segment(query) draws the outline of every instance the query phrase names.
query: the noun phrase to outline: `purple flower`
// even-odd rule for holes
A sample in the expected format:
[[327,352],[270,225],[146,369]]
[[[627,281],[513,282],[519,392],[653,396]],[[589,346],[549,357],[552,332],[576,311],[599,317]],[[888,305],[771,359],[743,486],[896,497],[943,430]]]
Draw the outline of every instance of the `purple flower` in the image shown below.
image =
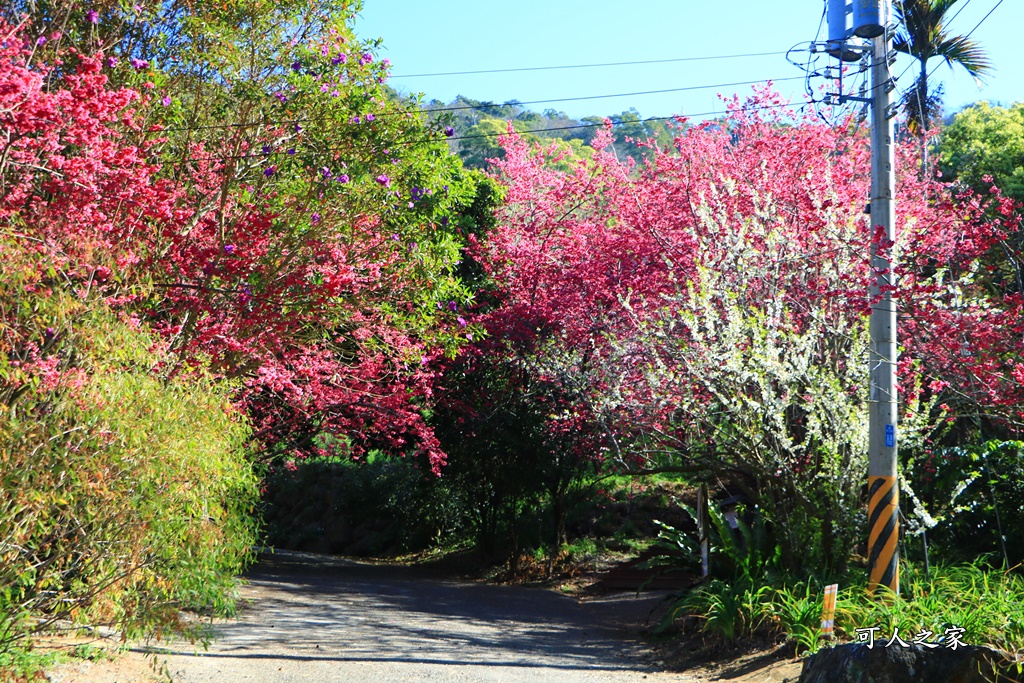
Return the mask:
[[450,126],[446,126],[444,130],[446,137],[450,137],[454,136],[455,132],[454,128]]
[[315,225],[319,223],[321,218],[319,213],[314,212],[311,216],[311,225]]
[[41,45],[45,44],[47,39],[43,36],[41,36],[37,39],[36,44],[41,46]]
[[354,116],[350,119],[350,123],[356,124],[360,124],[361,120],[359,116]]
[[467,326],[467,322],[462,316],[458,316],[460,317],[457,317],[457,321],[460,326],[464,328]]
[[328,92],[329,88],[326,84],[322,84],[320,88],[320,91],[324,93]]
[[287,154],[290,155],[295,155],[296,151],[295,148],[290,148],[287,150]]
[[371,122],[375,120],[375,115],[371,113],[367,113],[369,114],[365,115],[365,119],[367,122]]
[[264,155],[268,155],[271,153],[271,149],[269,145],[263,145],[262,148],[262,152]]
[[296,73],[300,71],[302,67],[300,61],[296,61],[292,63],[291,68]]
[[172,100],[170,96],[164,96],[161,101],[162,105],[166,107],[171,105],[172,104]]
[[390,187],[391,180],[386,174],[381,174],[376,177],[376,182],[381,185],[385,187]]
[[323,167],[321,170],[323,179],[327,182],[332,177],[332,173],[327,167]]
[[231,244],[226,244],[225,246],[224,244],[224,249],[225,253],[229,254],[233,254],[235,251],[235,245]]
[[270,177],[275,173],[275,168],[276,167],[273,166],[269,167],[264,171],[264,175],[269,178]]
[[340,183],[344,184],[349,182],[350,178],[347,174],[342,174],[338,176],[337,176],[335,180]]
[[86,17],[89,22],[93,24],[99,24],[99,15],[95,10],[91,10],[87,13]]
[[47,327],[45,331],[44,332],[44,337],[48,340],[53,338],[55,334],[55,331],[53,327]]
[[360,59],[360,65],[367,65],[373,62],[373,56],[369,53],[363,53]]
[[384,67],[389,67],[391,64],[390,60],[385,58],[381,62]]
[[342,53],[332,59],[331,62],[334,65],[342,64],[346,62],[348,57],[346,53]]
[[457,311],[458,309],[457,303],[453,301],[449,301],[447,305],[448,309],[453,312]]
[[294,129],[296,133],[301,132],[302,130],[302,126],[298,123],[297,122],[294,126]]
[[107,59],[107,66],[111,68],[116,67],[119,62],[118,58],[112,56]]
[[283,103],[287,102],[287,96],[285,95],[281,92],[275,92],[274,97],[278,99],[281,103]]
[[335,98],[339,96],[339,91],[335,89],[331,93],[331,97]]
[[149,67],[149,62],[145,60],[141,60],[133,57],[130,61],[131,66],[136,69],[139,70],[145,69]]

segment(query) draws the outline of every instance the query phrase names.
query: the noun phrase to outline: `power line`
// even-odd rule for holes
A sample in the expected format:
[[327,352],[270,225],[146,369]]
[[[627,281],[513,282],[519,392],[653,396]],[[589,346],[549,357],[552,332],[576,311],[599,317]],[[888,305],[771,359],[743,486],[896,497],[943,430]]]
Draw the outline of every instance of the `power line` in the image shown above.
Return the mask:
[[[463,105],[425,109],[419,109],[423,113],[432,113],[471,110],[484,110],[498,107],[567,102],[669,93],[760,84],[770,82],[782,82],[802,79],[804,77],[783,77],[739,82],[712,84],[646,91],[561,98],[556,98],[526,101],[516,101],[512,100],[502,103],[486,103],[478,105]],[[169,132],[220,129],[269,125],[290,125],[309,122],[308,117],[283,121],[263,121],[247,123],[214,124],[191,127],[169,127],[162,130]],[[375,115],[378,117],[403,116],[408,112],[385,112]]]
[[[583,129],[606,126],[606,122],[555,127],[550,128],[508,132],[477,134],[451,137],[446,139],[453,141],[492,137],[499,137],[513,134],[518,135],[549,132],[549,131]],[[612,127],[632,123],[642,123],[673,120],[680,118],[690,119],[696,117],[726,115],[731,112],[708,111],[692,114],[683,113],[676,115],[660,117],[650,117],[633,121],[610,121]],[[787,108],[804,108],[804,104],[788,104],[766,105],[740,108],[742,112]]]
[[799,80],[803,77],[785,77],[776,79],[763,79],[748,81],[685,87],[656,90],[614,94],[560,98],[526,101],[509,101],[500,105],[496,104],[447,107],[422,110],[428,113],[454,111],[468,109],[486,109],[498,106],[511,106],[576,101],[667,93],[760,84],[761,83]]
[[684,62],[756,57],[782,55],[787,53],[775,51],[771,52],[752,53],[725,55],[688,57],[667,59],[605,63],[512,68],[431,73],[391,75],[390,78],[418,78],[465,75],[487,74],[552,70],[592,68]]
[[[1003,0],[998,0],[996,4],[989,11],[975,26],[971,31],[966,34],[963,38],[969,38],[989,17],[998,7],[1002,4]],[[966,0],[965,2],[949,21],[950,24],[969,4],[973,0]],[[913,62],[911,65],[907,66],[893,82],[895,84],[914,66]],[[941,67],[942,61],[927,74],[929,78]],[[901,95],[906,96],[906,91],[901,90]]]
[[[971,31],[964,36],[963,37],[965,40],[971,36],[993,13],[1003,2],[1005,0],[998,0],[996,3]],[[941,66],[941,62],[929,73],[929,77]]]
[[951,18],[948,23],[952,24],[963,10],[968,6],[969,6],[972,0],[965,0],[965,1]]
[[[732,112],[708,111],[691,114],[682,114],[660,117],[651,117],[634,121],[614,121],[537,129],[508,132],[478,134],[448,137],[421,138],[416,140],[396,141],[387,144],[391,146],[405,146],[465,140],[500,137],[510,135],[522,135],[603,127],[604,125],[618,126],[634,123],[643,123],[712,116],[725,116]],[[255,158],[267,158],[286,155],[294,156],[285,151],[273,151],[266,153],[253,153],[214,155],[188,159],[189,162],[220,161]],[[733,111],[746,112],[772,110],[788,108],[803,109],[807,105],[787,103],[781,104],[744,107]],[[309,152],[293,155],[302,158],[329,156],[343,150],[339,148],[331,148],[320,152]]]

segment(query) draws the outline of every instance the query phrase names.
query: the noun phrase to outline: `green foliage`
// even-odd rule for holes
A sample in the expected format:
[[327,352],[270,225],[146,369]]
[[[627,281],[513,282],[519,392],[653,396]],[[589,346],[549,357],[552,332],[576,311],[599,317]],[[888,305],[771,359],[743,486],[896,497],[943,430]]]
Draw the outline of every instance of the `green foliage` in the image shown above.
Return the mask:
[[[544,544],[555,550],[567,542],[566,517],[583,488],[583,478],[592,470],[599,439],[595,425],[586,423],[574,407],[565,384],[552,379],[560,373],[584,372],[585,363],[548,359],[536,349],[517,348],[513,342],[497,342],[480,355],[460,357],[449,369],[445,381],[446,396],[431,419],[448,458],[442,481],[452,497],[464,504],[478,544],[487,553],[495,552],[499,537],[510,541],[514,554],[523,540],[528,544]],[[539,520],[554,532],[549,534],[532,533],[530,539],[519,539],[523,520]]]
[[[835,619],[835,635],[842,640],[857,640],[859,629],[878,627],[874,637],[884,643],[896,633],[907,643],[920,636],[933,643],[953,627],[964,628],[963,642],[972,645],[984,645],[1012,653],[1024,652],[1024,579],[1018,573],[992,571],[978,564],[933,566],[928,579],[920,567],[904,562],[901,567],[901,596],[894,596],[883,587],[874,594],[867,592],[865,572],[858,571],[839,579]],[[679,599],[670,610],[663,626],[685,615],[696,618],[704,632],[729,641],[753,635],[759,631],[783,633],[801,651],[813,652],[824,645],[820,632],[823,604],[823,583],[814,578],[776,583],[764,576],[760,581],[714,579],[693,589]]]
[[909,531],[914,534],[926,532],[934,554],[950,561],[968,561],[983,555],[996,565],[1015,566],[1024,561],[1024,442],[1016,441],[990,440],[979,444],[930,450],[916,454],[903,468],[909,478],[911,507]]
[[714,579],[694,590],[679,603],[673,611],[678,614],[678,608],[683,608],[689,614],[698,618],[702,623],[702,628],[705,632],[731,641],[752,635],[765,621],[771,613],[768,599],[772,591],[766,586],[757,586],[745,581],[726,581]]
[[838,635],[854,638],[858,628],[878,627],[888,639],[898,627],[902,639],[908,642],[923,630],[931,631],[933,640],[943,635],[946,629],[955,626],[965,629],[963,642],[974,645],[985,645],[1011,653],[1020,652],[1024,647],[1024,579],[1018,573],[991,571],[978,564],[933,566],[927,579],[921,568],[905,563],[901,567],[901,596],[872,596],[867,593],[862,577],[854,576],[853,586],[841,586],[837,602],[836,627]]
[[[767,529],[763,515],[754,514],[752,525],[744,519],[745,507],[740,505],[737,514],[737,529],[733,528],[724,514],[713,503],[708,510],[711,527],[709,531],[709,560],[711,575],[726,580],[745,582],[751,584],[766,580],[772,583],[777,582],[781,572],[781,550]],[[692,531],[682,531],[662,522],[658,522],[659,530],[658,539],[655,546],[661,553],[649,562],[647,566],[671,568],[682,567],[699,569],[701,565],[700,545],[696,530],[697,515],[693,508],[682,504],[683,509],[693,522]]]
[[812,581],[808,581],[776,589],[772,597],[770,611],[787,637],[795,643],[799,652],[807,651],[812,652],[816,651],[820,645],[823,602],[823,594],[812,590]]
[[[733,640],[754,634],[774,613],[771,608],[772,587],[781,584],[781,551],[766,529],[763,517],[758,514],[750,525],[743,518],[743,508],[738,510],[736,530],[731,526],[727,518],[714,504],[708,510],[711,527],[709,531],[709,557],[710,580],[697,586],[677,600],[666,616],[665,626],[684,612],[701,620],[703,630],[728,640]],[[700,570],[701,561],[699,540],[695,532],[682,532],[662,522],[656,547],[661,552],[646,564],[668,571],[675,569]],[[697,514],[691,507],[683,506],[696,526]]]
[[[990,106],[988,102],[981,102],[959,111],[951,124],[944,129],[939,140],[939,165],[944,177],[956,181],[978,193],[987,194],[992,184],[1006,195],[1024,202],[1024,103],[1017,103],[1009,108]],[[992,177],[986,182],[986,176]]]
[[589,145],[599,130],[609,121],[614,125],[612,132],[615,152],[623,162],[653,158],[653,150],[646,146],[649,140],[663,149],[672,149],[674,134],[666,121],[645,121],[634,108],[608,117],[590,116],[577,120],[552,108],[540,113],[529,110],[515,100],[500,104],[459,96],[450,104],[434,101],[422,107],[439,126],[451,124],[455,138],[450,144],[467,168],[487,169],[489,159],[503,159],[505,155],[499,137],[508,132],[509,123],[527,142],[540,144],[545,147],[553,145],[567,158],[548,162],[548,166],[556,170],[569,171],[577,160],[589,161],[594,151]]
[[354,462],[346,458],[312,458],[276,468],[265,476],[263,502],[266,542],[274,547],[353,555],[391,555],[447,545],[458,541],[459,511],[447,497],[437,494],[441,480],[422,470],[416,460],[372,454],[366,461]]
[[[251,510],[257,485],[242,451],[249,432],[244,419],[229,407],[227,387],[202,376],[164,379],[150,371],[164,361],[150,335],[102,310],[84,306],[58,332],[60,354],[79,371],[73,387],[35,388],[9,400],[0,416],[0,476],[4,493],[0,506],[0,651],[56,619],[115,625],[130,638],[175,633],[195,639],[203,636],[202,626],[180,620],[181,608],[225,616],[233,611],[235,576],[249,555],[254,538]],[[18,380],[10,372],[2,377],[6,386]]]

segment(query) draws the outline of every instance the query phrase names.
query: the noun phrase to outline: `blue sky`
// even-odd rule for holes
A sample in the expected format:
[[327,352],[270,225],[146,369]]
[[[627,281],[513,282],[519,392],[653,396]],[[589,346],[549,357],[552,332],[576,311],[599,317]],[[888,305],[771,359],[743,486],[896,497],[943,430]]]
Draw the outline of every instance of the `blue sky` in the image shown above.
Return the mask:
[[[615,114],[634,106],[643,116],[664,116],[681,112],[691,115],[723,111],[716,93],[749,95],[751,87],[726,84],[776,78],[778,91],[793,101],[802,102],[803,72],[778,54],[755,57],[624,66],[432,77],[402,77],[413,74],[636,61],[779,52],[816,38],[825,0],[732,0],[728,2],[696,2],[692,0],[649,0],[643,3],[601,0],[521,0],[512,3],[489,0],[366,0],[355,30],[363,38],[383,38],[382,56],[394,63],[392,85],[407,93],[424,93],[427,99],[452,100],[457,95],[499,102],[510,100],[531,101],[715,85],[720,87],[660,94],[532,104],[538,112],[550,107],[574,116]],[[1024,2],[1017,0],[960,0],[954,11],[962,9],[950,27],[966,35],[995,7],[993,13],[970,35],[987,49],[996,70],[981,89],[962,69],[953,70],[936,60],[929,63],[933,83],[944,82],[947,114],[981,99],[1008,104],[1024,100]],[[901,90],[909,88],[916,72],[909,57],[900,55],[894,68]]]

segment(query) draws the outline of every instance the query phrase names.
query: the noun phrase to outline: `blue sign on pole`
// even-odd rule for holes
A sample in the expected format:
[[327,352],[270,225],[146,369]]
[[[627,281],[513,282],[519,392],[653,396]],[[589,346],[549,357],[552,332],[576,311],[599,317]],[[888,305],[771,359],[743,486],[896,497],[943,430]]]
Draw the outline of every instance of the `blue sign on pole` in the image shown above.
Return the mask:
[[885,443],[886,447],[895,447],[895,425],[885,425]]

